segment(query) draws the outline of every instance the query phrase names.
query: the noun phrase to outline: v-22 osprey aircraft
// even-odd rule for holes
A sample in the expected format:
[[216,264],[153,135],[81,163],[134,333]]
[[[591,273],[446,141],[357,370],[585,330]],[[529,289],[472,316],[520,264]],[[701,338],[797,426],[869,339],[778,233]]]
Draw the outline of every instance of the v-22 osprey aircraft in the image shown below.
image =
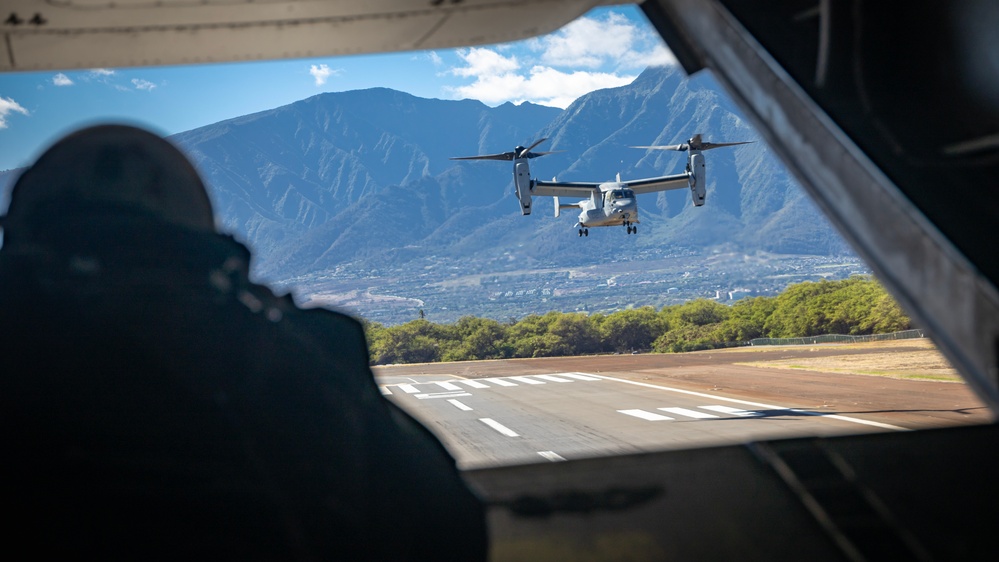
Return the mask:
[[[451,160],[498,160],[513,161],[514,184],[523,216],[531,213],[533,196],[553,196],[555,217],[560,216],[561,209],[580,208],[577,225],[579,237],[588,236],[589,227],[615,226],[624,225],[628,234],[636,233],[639,221],[637,195],[689,187],[693,204],[698,207],[704,205],[706,194],[706,177],[704,157],[701,153],[709,149],[744,144],[748,142],[715,143],[702,141],[701,134],[696,134],[685,143],[670,145],[637,146],[631,147],[652,150],[668,150],[689,152],[685,172],[678,174],[622,182],[619,174],[615,181],[601,182],[566,182],[537,180],[530,178],[529,159],[553,153],[531,151],[547,139],[541,138],[528,147],[517,146],[513,151],[496,154],[451,158]],[[560,202],[559,197],[571,197],[583,199],[577,202],[564,204]]]

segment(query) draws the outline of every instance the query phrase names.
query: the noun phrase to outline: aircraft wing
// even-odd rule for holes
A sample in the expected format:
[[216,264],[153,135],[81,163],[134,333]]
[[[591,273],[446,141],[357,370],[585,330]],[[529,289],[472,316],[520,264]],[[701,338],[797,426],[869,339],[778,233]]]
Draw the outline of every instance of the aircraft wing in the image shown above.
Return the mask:
[[595,191],[600,191],[603,186],[611,186],[631,189],[637,194],[649,193],[670,190],[688,188],[688,173],[626,181],[604,182],[597,183],[589,182],[564,182],[535,180],[531,194],[541,196],[575,197],[588,198]]
[[601,183],[581,182],[569,182],[547,181],[535,180],[531,191],[532,195],[547,196],[589,198],[592,193],[600,191]]
[[4,2],[0,47],[0,71],[15,71],[184,64],[298,58],[457,47],[515,41],[552,32],[597,6],[626,3],[620,0],[484,0],[414,2],[410,0],[273,0],[260,2],[223,0],[64,0],[8,0]]
[[689,186],[687,173],[635,180],[621,182],[623,186],[631,189],[637,194],[649,193],[670,190],[683,189]]

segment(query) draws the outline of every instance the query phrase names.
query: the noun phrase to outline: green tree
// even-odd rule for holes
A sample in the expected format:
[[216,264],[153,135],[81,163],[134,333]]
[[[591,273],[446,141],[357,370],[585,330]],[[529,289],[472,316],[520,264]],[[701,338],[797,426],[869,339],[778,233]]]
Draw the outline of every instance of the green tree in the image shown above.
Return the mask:
[[740,300],[731,306],[728,318],[721,323],[716,331],[716,337],[722,342],[735,342],[748,341],[755,338],[764,337],[766,321],[776,308],[776,302],[774,298],[761,296]]
[[895,302],[879,283],[869,276],[854,276],[848,279],[835,281],[806,282],[791,286],[775,298],[776,307],[766,322],[764,329],[768,337],[803,337],[825,334],[865,334],[889,332],[907,328],[912,324]]
[[719,343],[713,335],[715,325],[700,326],[692,324],[684,324],[661,335],[653,344],[653,350],[659,353],[696,351],[718,347]]
[[542,315],[529,315],[509,328],[507,342],[513,357],[539,357],[560,356],[595,352],[600,350],[599,332],[592,321],[583,313],[562,313],[553,311]]
[[442,343],[442,353],[441,360],[446,361],[459,361],[502,358],[510,356],[510,350],[506,345],[507,327],[494,320],[469,316],[464,316],[446,329],[447,340]]
[[867,317],[860,326],[864,333],[889,333],[912,329],[912,322],[892,296],[882,287],[882,293],[876,299]]
[[705,326],[721,322],[728,318],[730,312],[729,307],[715,301],[702,298],[671,307],[668,316],[672,326],[690,325],[695,326]]
[[586,314],[581,313],[561,314],[549,325],[549,333],[556,338],[553,350],[553,355],[577,355],[595,353],[600,351],[600,337],[598,329]]
[[652,306],[632,309],[615,312],[605,317],[599,322],[598,329],[605,349],[621,352],[635,350],[650,349],[653,343],[664,331],[664,322]]
[[378,332],[375,339],[371,343],[371,352],[374,363],[378,364],[399,363],[412,363],[435,362],[440,360],[440,344],[443,335],[440,327],[425,320],[415,320],[404,324],[387,328]]

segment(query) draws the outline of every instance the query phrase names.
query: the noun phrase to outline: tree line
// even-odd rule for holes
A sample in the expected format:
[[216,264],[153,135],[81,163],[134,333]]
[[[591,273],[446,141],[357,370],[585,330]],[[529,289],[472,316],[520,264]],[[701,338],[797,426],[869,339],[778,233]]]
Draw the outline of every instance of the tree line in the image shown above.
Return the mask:
[[492,319],[466,316],[450,324],[437,324],[422,318],[388,328],[378,323],[365,323],[373,364],[382,364],[561,356],[633,351],[680,352],[735,346],[760,337],[781,338],[836,334],[866,335],[906,330],[912,327],[910,320],[883,287],[870,276],[855,276],[839,281],[804,282],[790,286],[777,296],[748,298],[726,305],[704,298],[659,309],[649,306],[602,314],[550,312],[504,323]]

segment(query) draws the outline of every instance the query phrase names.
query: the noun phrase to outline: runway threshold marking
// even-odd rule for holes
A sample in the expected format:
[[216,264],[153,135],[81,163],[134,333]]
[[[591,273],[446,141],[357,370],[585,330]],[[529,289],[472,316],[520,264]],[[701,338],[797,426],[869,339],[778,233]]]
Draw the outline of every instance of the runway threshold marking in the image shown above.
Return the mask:
[[664,421],[673,420],[673,418],[659,414],[648,412],[638,409],[627,409],[625,410],[616,410],[620,413],[636,417],[650,421]]
[[[761,416],[760,412],[734,408],[720,405],[706,405],[700,407],[704,409],[726,414],[743,417]],[[786,410],[790,409],[783,409]]]
[[596,376],[579,373],[559,373],[559,376],[563,376],[585,381],[598,381],[603,380]]
[[702,419],[719,418],[715,415],[679,407],[665,407],[656,409],[677,415],[689,417],[697,419]]
[[563,378],[559,376],[553,375],[535,375],[535,377],[549,381],[554,382],[564,383],[573,382],[571,379]]
[[473,388],[481,389],[486,388],[490,388],[489,385],[484,384],[480,382],[473,380],[467,380],[463,379],[458,381],[459,382]]
[[546,459],[550,461],[555,462],[565,461],[565,458],[552,451],[539,451],[537,454]]
[[542,381],[535,380],[526,376],[515,376],[507,378],[528,384],[534,385],[547,384]]
[[448,391],[462,391],[463,389],[455,384],[451,382],[436,382],[435,384]]
[[416,394],[415,397],[419,400],[441,398],[453,398],[471,396],[473,395],[471,394],[460,390],[456,392],[454,391],[445,392]]
[[835,419],[846,422],[876,427],[883,429],[898,431],[910,431],[910,429],[898,426],[851,417],[799,409],[783,407],[729,398],[692,391],[617,378],[599,375],[603,379],[628,384],[694,396],[709,398],[715,401],[723,401],[751,406],[761,409],[770,410],[786,410],[798,414]]
[[503,386],[508,387],[518,386],[518,385],[509,381],[499,378],[485,378],[484,380],[491,382],[499,386]]
[[392,391],[385,385],[379,385],[379,388],[382,395],[392,395]]
[[408,394],[415,394],[420,391],[412,384],[398,384],[398,388],[402,390]]
[[511,437],[520,437],[517,433],[498,422],[490,418],[482,418],[478,420],[483,423],[497,431],[502,434]]
[[463,411],[472,411],[473,409],[460,401],[456,399],[449,399],[447,401],[459,409]]

